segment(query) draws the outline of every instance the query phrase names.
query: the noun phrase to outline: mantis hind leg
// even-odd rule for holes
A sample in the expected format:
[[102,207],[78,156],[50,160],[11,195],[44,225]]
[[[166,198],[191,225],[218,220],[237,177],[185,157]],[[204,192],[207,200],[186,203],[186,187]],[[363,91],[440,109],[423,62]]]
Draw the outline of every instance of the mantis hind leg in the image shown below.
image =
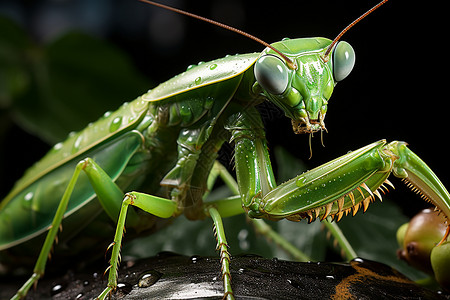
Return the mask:
[[71,195],[77,180],[86,163],[85,161],[80,161],[77,165],[72,177],[66,189],[60,202],[42,248],[35,266],[32,275],[11,299],[20,299],[25,297],[31,286],[36,285],[39,279],[43,276],[45,268],[46,263],[56,237],[58,230],[59,229]]
[[[77,182],[83,171],[87,176],[103,208],[111,218],[116,219],[120,209],[120,201],[123,197],[123,193],[110,177],[106,173],[103,169],[90,158],[86,158],[78,163],[60,201],[57,209],[40,252],[31,277],[25,283],[11,299],[20,299],[25,297],[32,285],[36,285],[38,281],[44,274],[46,264],[54,243],[57,239],[57,234],[59,230],[70,200]],[[138,218],[135,212],[131,212],[130,220],[130,224],[136,223]]]
[[[120,211],[115,234],[114,240],[107,249],[112,248],[110,264],[106,272],[109,271],[108,282],[107,286],[99,296],[98,299],[104,299],[115,290],[117,286],[118,268],[121,259],[120,252],[125,225],[127,217],[128,209],[130,205],[138,207],[147,212],[161,218],[169,218],[176,214],[178,208],[176,202],[168,199],[137,192],[132,192],[125,194]],[[223,207],[221,200],[220,203],[212,202],[208,203],[207,210],[214,223],[214,232],[217,239],[217,248],[220,252],[221,260],[221,271],[224,283],[224,299],[234,299],[231,287],[230,262],[230,256],[228,252],[228,247],[224,231],[224,227],[222,222],[220,210],[226,215],[230,214],[232,215],[243,212],[240,206],[240,201],[235,201],[223,200],[227,203]],[[213,172],[208,176],[211,186],[218,174]],[[230,202],[233,209],[229,210]],[[222,209],[226,206],[229,209]],[[214,206],[218,205],[219,209]]]
[[126,193],[123,200],[117,224],[114,240],[107,249],[112,248],[111,258],[110,261],[110,265],[105,272],[109,271],[108,284],[105,290],[99,295],[98,299],[103,299],[116,289],[117,285],[118,268],[121,258],[120,253],[122,241],[123,233],[125,229],[126,218],[129,205],[137,207],[149,213],[161,218],[170,218],[177,212],[177,205],[174,201],[159,197],[137,192]]
[[[77,181],[82,171],[86,173],[91,181],[93,188],[98,192],[102,199],[107,199],[105,203],[101,203],[105,208],[108,207],[107,212],[114,215],[113,205],[118,194],[122,195],[123,194],[120,190],[108,176],[92,159],[88,158],[81,161],[76,165],[75,170],[65,190],[48,231],[47,235],[39,255],[31,276],[12,298],[13,299],[20,299],[25,297],[31,286],[36,285],[38,281],[44,274],[46,264],[54,243],[57,239],[57,235],[58,231],[61,227],[61,223],[68,206],[69,201],[74,190]],[[109,206],[105,204],[112,204]],[[102,190],[108,192],[102,192]]]

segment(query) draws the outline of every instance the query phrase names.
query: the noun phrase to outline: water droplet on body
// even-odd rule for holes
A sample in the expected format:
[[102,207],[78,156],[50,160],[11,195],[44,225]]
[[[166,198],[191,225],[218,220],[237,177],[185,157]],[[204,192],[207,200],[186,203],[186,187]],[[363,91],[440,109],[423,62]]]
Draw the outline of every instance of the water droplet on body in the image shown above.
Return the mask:
[[118,130],[120,127],[122,123],[122,116],[117,116],[119,117],[114,118],[111,123],[109,129],[110,132],[114,132]]
[[75,141],[72,148],[71,152],[72,154],[78,152],[81,147],[81,143],[83,139],[83,135],[79,135]]
[[61,142],[56,144],[55,144],[52,149],[53,151],[57,151],[61,149],[63,145],[63,143]]
[[301,188],[302,187],[304,186],[307,180],[306,177],[302,176],[300,176],[296,181],[296,186]]
[[31,201],[34,195],[33,192],[29,192],[24,196],[24,200],[27,201]]

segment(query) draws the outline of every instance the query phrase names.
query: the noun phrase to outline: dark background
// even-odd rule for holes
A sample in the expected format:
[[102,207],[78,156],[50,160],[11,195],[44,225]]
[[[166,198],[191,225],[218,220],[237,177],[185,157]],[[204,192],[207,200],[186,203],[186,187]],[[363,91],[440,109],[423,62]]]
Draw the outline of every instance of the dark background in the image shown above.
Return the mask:
[[[329,104],[327,116],[325,120],[329,133],[324,135],[325,149],[320,145],[320,133],[313,138],[313,158],[307,162],[309,155],[308,136],[296,136],[292,132],[289,120],[269,105],[263,108],[270,148],[282,145],[313,167],[379,139],[407,141],[412,149],[430,165],[447,187],[450,183],[446,173],[450,165],[446,158],[448,129],[447,98],[445,85],[447,73],[447,42],[444,35],[444,20],[439,14],[443,2],[432,1],[418,2],[391,0],[348,32],[343,39],[349,42],[356,51],[356,65],[351,75],[336,87]],[[115,44],[129,55],[139,70],[148,78],[149,84],[161,82],[185,70],[188,65],[221,57],[230,54],[260,51],[264,48],[253,41],[207,24],[132,0],[124,1],[10,1],[0,0],[0,14],[9,16],[24,26],[37,43],[47,43],[70,29],[82,30]],[[280,1],[267,3],[251,1],[181,1],[163,1],[194,13],[235,26],[268,42],[278,41],[284,37],[300,37],[321,36],[333,39],[346,25],[378,2],[372,1]],[[42,156],[51,146],[13,124],[8,124],[1,141],[0,174],[0,196],[5,195],[27,167]],[[404,199],[402,187],[397,198],[402,201],[412,200],[415,205],[421,202],[414,196]],[[129,95],[128,101],[145,92],[144,90]],[[2,107],[2,116],[6,115],[7,108]],[[105,111],[116,107],[106,107]]]

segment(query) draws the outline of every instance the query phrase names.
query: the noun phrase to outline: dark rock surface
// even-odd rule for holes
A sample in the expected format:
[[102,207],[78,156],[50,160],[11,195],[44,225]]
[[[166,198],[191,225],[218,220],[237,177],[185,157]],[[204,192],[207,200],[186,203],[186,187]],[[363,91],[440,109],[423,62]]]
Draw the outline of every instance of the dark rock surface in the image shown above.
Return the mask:
[[[450,299],[447,295],[428,290],[418,286],[398,272],[388,266],[376,262],[358,259],[348,263],[302,263],[263,258],[256,256],[240,256],[232,258],[231,266],[232,282],[236,299],[347,299],[353,297],[357,299]],[[188,257],[171,253],[162,253],[157,256],[139,261],[124,263],[119,273],[119,288],[111,299],[223,299],[219,259],[199,256]],[[29,293],[27,299],[93,299],[106,287],[107,278],[101,274],[90,271],[73,273],[69,271],[63,276],[47,276],[39,282],[37,289]],[[22,282],[12,281],[8,282],[3,279],[0,294],[1,299],[9,298]]]

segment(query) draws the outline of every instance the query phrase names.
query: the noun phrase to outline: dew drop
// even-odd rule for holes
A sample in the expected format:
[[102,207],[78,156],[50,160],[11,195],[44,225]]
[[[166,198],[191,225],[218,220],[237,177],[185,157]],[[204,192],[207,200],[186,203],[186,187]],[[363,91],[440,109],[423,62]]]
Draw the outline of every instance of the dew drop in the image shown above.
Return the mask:
[[195,264],[196,263],[202,258],[198,256],[192,256],[191,258],[191,262]]
[[332,275],[328,275],[327,274],[326,279],[334,279],[336,278]]
[[123,294],[129,294],[132,290],[132,285],[128,283],[118,283],[117,286],[117,290]]
[[162,274],[154,270],[152,270],[143,274],[140,278],[138,282],[138,286],[141,288],[146,288],[153,285],[154,284],[161,278]]
[[58,143],[54,145],[52,150],[55,151],[57,151],[61,149],[63,145],[63,143],[61,142],[59,143]]
[[300,176],[296,181],[297,188],[298,187],[303,187],[305,184],[307,180],[306,181],[306,177],[302,176]]
[[287,280],[289,284],[297,289],[301,289],[302,291],[303,287],[302,286],[298,281],[289,279]]
[[75,299],[80,299],[85,295],[83,293],[79,293],[76,297]]
[[208,110],[213,106],[214,102],[215,102],[213,97],[210,97],[208,96],[205,101],[204,106],[205,109]]
[[351,261],[353,262],[364,263],[364,260],[362,258],[356,257],[358,258],[355,258]]
[[75,141],[73,145],[71,153],[76,153],[80,149],[82,140],[83,140],[83,135],[79,135]]
[[186,70],[187,71],[188,71],[194,68],[195,67],[197,66],[192,64],[188,66]]
[[202,78],[201,77],[197,77],[194,82],[195,82],[196,86],[197,85],[201,84],[202,80]]
[[33,192],[29,192],[24,196],[24,200],[27,201],[33,200],[32,199],[34,195]]
[[112,112],[110,111],[108,111],[104,113],[103,118],[106,118],[110,116]]
[[122,123],[122,116],[117,116],[119,117],[114,118],[111,123],[109,129],[110,132],[114,132],[118,130],[120,127]]
[[57,284],[51,288],[51,294],[52,296],[57,294],[63,291],[64,288],[63,287],[61,284]]
[[209,68],[210,70],[214,70],[217,66],[217,64],[213,64],[209,66]]

